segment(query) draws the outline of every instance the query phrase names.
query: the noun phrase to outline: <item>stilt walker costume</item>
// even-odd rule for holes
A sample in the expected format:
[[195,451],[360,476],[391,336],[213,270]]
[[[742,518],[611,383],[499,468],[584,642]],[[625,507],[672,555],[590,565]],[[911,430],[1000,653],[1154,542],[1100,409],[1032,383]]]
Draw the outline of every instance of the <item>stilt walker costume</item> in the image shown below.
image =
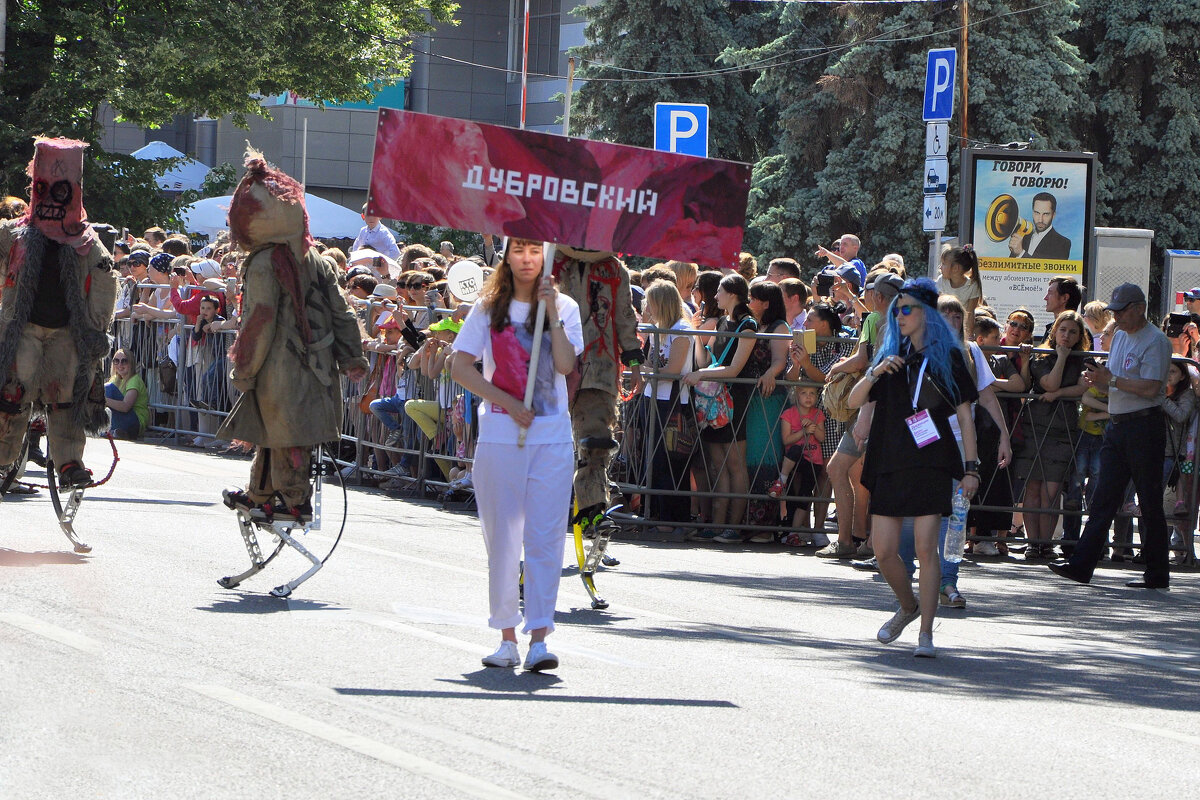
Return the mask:
[[265,162],[261,154],[249,149],[245,164],[247,170],[232,198],[229,213],[231,238],[248,254],[242,264],[241,328],[231,350],[231,383],[243,393],[217,434],[218,438],[243,440],[258,445],[246,491],[226,491],[226,503],[236,508],[265,510],[267,517],[284,516],[301,521],[311,517],[310,459],[313,446],[339,439],[344,404],[338,371],[360,379],[367,369],[357,320],[341,295],[333,266],[314,249],[300,183]]
[[70,490],[91,484],[91,473],[82,465],[86,434],[104,432],[109,424],[104,395],[102,366],[112,344],[108,332],[113,316],[118,284],[112,258],[88,224],[82,201],[83,142],[58,138],[38,138],[28,172],[32,180],[30,205],[24,217],[0,224],[0,274],[4,278],[0,309],[0,466],[12,463],[19,455],[34,403],[46,408],[49,456],[58,469],[60,485]]
[[633,311],[628,272],[613,253],[581,250],[559,244],[553,270],[559,291],[573,299],[579,305],[584,339],[584,350],[578,361],[577,382],[570,409],[577,459],[574,481],[575,501],[578,509],[576,520],[586,529],[598,521],[610,501],[607,468],[617,442],[613,439],[623,363],[631,368],[636,383],[640,383],[641,346],[637,336],[637,321]]

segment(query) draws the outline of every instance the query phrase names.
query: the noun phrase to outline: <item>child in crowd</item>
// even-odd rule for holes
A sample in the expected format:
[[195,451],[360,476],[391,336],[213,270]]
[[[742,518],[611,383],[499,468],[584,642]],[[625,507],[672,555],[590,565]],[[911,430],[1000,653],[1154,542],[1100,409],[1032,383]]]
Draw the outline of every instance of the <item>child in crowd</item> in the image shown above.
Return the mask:
[[[785,455],[779,477],[768,491],[769,496],[776,498],[786,494],[812,496],[816,490],[824,462],[821,446],[825,438],[824,414],[818,406],[818,389],[810,385],[796,388],[796,404],[786,408],[781,417],[781,430]],[[788,503],[784,508],[794,507],[790,527],[810,527],[809,515],[810,501],[800,501],[794,504]],[[785,539],[785,544],[799,545],[806,537],[792,531]],[[788,488],[795,470],[795,480],[790,492]]]
[[1167,435],[1164,469],[1164,486],[1175,485],[1177,500],[1173,512],[1176,517],[1186,516],[1190,507],[1191,485],[1195,445],[1194,441],[1197,401],[1189,373],[1178,364],[1172,363],[1168,368],[1166,397],[1163,404],[1163,409],[1166,415]]
[[112,359],[112,372],[110,380],[105,386],[106,404],[111,413],[110,433],[115,439],[137,439],[144,433],[149,418],[148,391],[144,382],[138,374],[129,351],[122,348],[117,350]]

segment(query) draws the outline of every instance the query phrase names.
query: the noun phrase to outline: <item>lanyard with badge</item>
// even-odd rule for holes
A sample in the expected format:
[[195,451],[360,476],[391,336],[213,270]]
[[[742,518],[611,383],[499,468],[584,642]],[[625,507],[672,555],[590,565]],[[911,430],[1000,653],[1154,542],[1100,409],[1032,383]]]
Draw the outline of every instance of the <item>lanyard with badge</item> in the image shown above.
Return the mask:
[[937,441],[941,438],[931,413],[927,410],[917,410],[917,407],[920,391],[924,381],[928,363],[928,359],[923,357],[912,396],[912,406],[914,413],[905,420],[911,434],[918,448],[923,448]]

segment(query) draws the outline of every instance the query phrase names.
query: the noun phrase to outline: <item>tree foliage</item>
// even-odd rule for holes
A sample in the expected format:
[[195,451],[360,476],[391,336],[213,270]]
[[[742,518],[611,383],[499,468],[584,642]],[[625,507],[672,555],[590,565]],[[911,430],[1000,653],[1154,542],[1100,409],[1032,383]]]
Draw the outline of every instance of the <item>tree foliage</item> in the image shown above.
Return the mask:
[[[764,256],[789,255],[803,259],[817,245],[848,231],[861,235],[868,259],[892,250],[908,254],[920,271],[927,239],[920,226],[924,125],[920,115],[927,50],[959,44],[959,6],[949,3],[879,4],[743,3],[697,2],[694,15],[665,0],[606,0],[586,10],[588,46],[580,52],[591,61],[583,75],[639,78],[596,63],[657,72],[694,72],[740,65],[750,72],[677,80],[668,75],[649,81],[591,84],[578,92],[574,112],[594,136],[627,143],[648,145],[652,102],[663,99],[710,103],[714,121],[734,124],[718,130],[714,155],[755,161],[746,231],[748,248]],[[1156,247],[1195,247],[1200,214],[1200,7],[1192,0],[970,0],[968,146],[1019,142],[1035,149],[1095,151],[1099,157],[1097,224],[1154,228]],[[957,207],[958,148],[951,148],[950,208]],[[960,82],[951,134],[960,132],[962,101]],[[730,94],[729,87],[744,87],[751,77],[748,92]],[[727,43],[717,56],[713,43]],[[954,213],[946,234],[957,227]]]
[[[412,55],[397,43],[432,28],[430,20],[448,20],[456,5],[446,0],[178,0],[166,3],[149,0],[17,0],[9,6],[6,65],[0,81],[0,193],[24,193],[24,166],[32,155],[32,135],[65,135],[93,143],[94,166],[105,167],[118,162],[95,148],[100,132],[97,113],[102,103],[111,103],[122,120],[153,128],[182,113],[212,115],[264,113],[255,96],[294,91],[314,101],[365,100],[371,96],[370,82],[406,75]],[[105,178],[92,173],[93,184],[104,184]],[[128,186],[132,171],[122,173]]]
[[653,145],[653,118],[655,102],[687,102],[708,103],[714,112],[710,117],[710,156],[752,162],[759,156],[757,103],[751,92],[753,76],[737,73],[663,80],[642,73],[670,73],[680,76],[720,68],[721,55],[733,44],[762,34],[757,30],[764,19],[750,3],[730,3],[725,0],[610,0],[576,10],[586,19],[585,38],[590,43],[572,51],[584,60],[577,77],[588,82],[576,92],[572,109],[572,129],[591,138],[644,147]]

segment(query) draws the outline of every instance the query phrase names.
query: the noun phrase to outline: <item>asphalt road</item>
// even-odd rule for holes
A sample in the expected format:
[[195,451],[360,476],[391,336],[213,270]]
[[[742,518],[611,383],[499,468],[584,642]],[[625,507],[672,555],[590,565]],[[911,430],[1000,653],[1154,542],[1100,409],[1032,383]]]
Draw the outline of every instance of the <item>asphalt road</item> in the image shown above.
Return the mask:
[[[877,577],[779,548],[618,543],[612,550],[623,562],[598,578],[612,608],[593,612],[574,570],[565,570],[552,644],[563,663],[553,675],[481,668],[498,637],[486,628],[485,554],[475,518],[368,490],[351,489],[346,537],[326,568],[284,601],[266,594],[305,567],[292,553],[234,590],[222,590],[215,579],[244,569],[246,557],[233,516],[219,502],[220,488],[244,481],[249,461],[145,444],[125,444],[113,481],[89,492],[75,526],[95,550],[76,556],[57,527],[47,495],[5,499],[0,508],[0,797],[9,798],[600,797],[1079,797],[1196,796],[1194,769],[1200,737],[1200,578],[1177,572],[1169,595],[1125,589],[1134,572],[1102,568],[1091,588],[1066,585],[1042,567],[998,560],[963,566],[967,610],[938,614],[936,660],[913,659],[916,625],[895,644],[882,647],[873,636],[893,610],[889,591]],[[341,494],[326,491],[326,528],[307,542],[319,552],[328,549]],[[108,465],[108,445],[92,441],[88,461],[100,473]]]

